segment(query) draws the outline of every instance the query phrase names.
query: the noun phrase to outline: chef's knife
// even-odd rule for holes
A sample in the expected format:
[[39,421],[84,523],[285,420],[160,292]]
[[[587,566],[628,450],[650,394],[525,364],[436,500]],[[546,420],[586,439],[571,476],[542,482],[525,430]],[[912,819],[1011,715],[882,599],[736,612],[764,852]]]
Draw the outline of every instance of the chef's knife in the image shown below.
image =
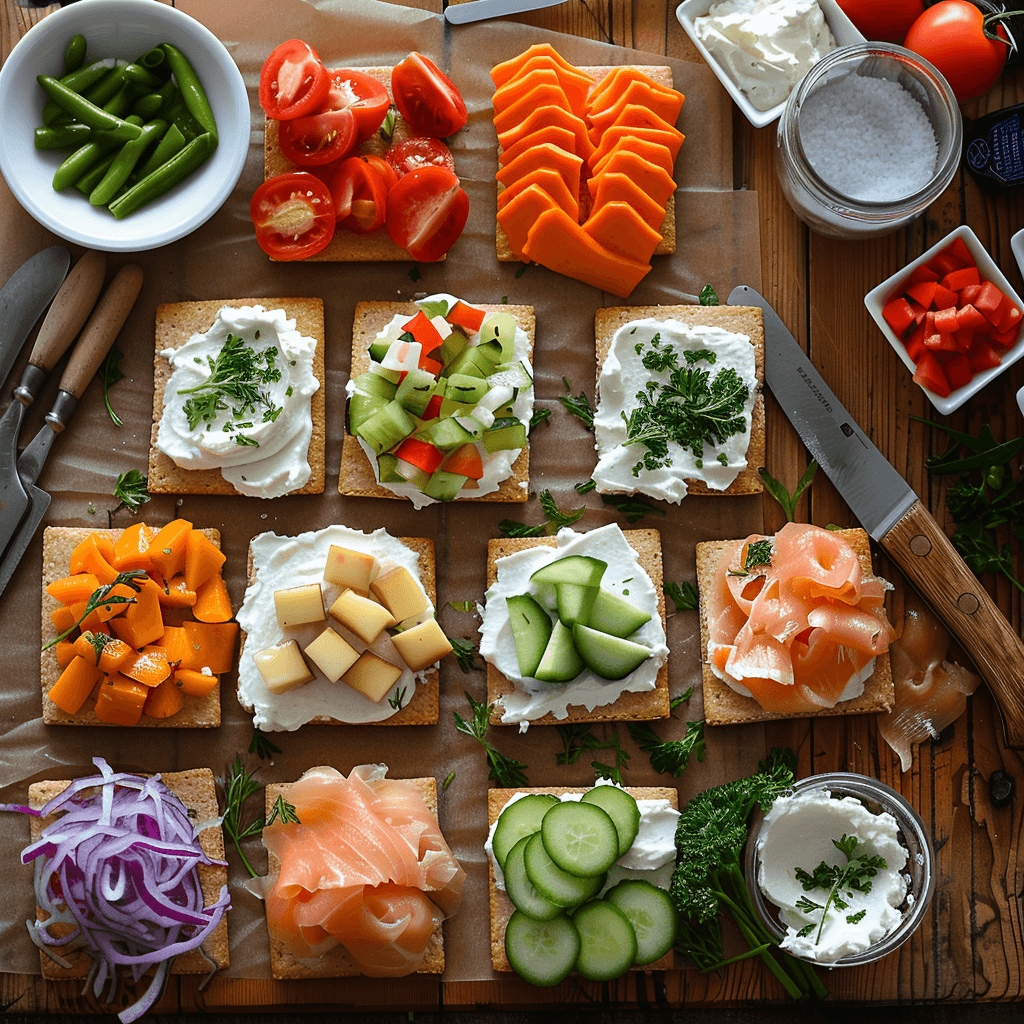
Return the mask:
[[550,7],[565,2],[565,0],[471,0],[471,2],[447,5],[444,11],[444,17],[450,24],[462,24]]
[[27,336],[43,311],[53,298],[64,280],[70,264],[70,254],[64,246],[52,246],[35,254],[19,267],[0,291],[0,388],[4,384]]
[[80,397],[92,379],[117,336],[141,289],[143,274],[138,266],[130,265],[122,268],[114,278],[93,311],[83,329],[60,382],[60,388],[51,412],[47,414],[45,423],[17,461],[17,471],[30,503],[29,511],[21,522],[10,524],[5,513],[0,513],[0,534],[6,547],[8,535],[14,534],[0,564],[0,595],[6,586],[36,531],[50,503],[50,495],[35,485],[56,435],[63,431],[76,408]]
[[811,454],[831,480],[865,529],[887,552],[971,656],[999,704],[1008,747],[1024,747],[1024,644],[910,487],[870,441],[830,389],[768,302],[753,289],[742,285],[731,292],[727,303],[760,307],[764,313],[766,382]]

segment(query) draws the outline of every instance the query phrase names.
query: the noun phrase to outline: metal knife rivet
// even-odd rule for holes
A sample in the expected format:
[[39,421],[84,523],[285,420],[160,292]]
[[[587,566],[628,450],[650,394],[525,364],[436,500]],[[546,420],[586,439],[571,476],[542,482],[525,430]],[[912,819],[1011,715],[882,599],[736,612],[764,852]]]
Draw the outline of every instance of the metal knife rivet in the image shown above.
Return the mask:
[[932,544],[929,538],[923,534],[918,534],[911,539],[909,545],[911,551],[916,555],[920,557],[926,557],[932,551]]
[[847,423],[843,423],[840,428],[843,434],[848,437],[852,436],[854,433],[854,428]]
[[980,607],[980,603],[976,595],[969,593],[962,593],[957,600],[957,607],[964,615],[972,615],[976,613]]

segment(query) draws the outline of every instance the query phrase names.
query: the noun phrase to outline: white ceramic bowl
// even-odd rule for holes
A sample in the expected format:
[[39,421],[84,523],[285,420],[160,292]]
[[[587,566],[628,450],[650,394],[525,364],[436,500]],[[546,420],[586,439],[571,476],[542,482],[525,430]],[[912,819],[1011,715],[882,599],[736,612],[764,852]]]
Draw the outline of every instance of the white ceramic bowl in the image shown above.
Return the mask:
[[[779,118],[785,105],[785,100],[764,112],[756,108],[697,37],[694,19],[708,14],[709,9],[716,0],[685,0],[676,9],[676,17],[695,46],[749,122],[756,127],[765,127]],[[865,37],[854,26],[835,0],[817,0],[839,47],[865,41]]]
[[[991,281],[1020,308],[1024,309],[1024,304],[970,227],[962,225],[947,235],[918,258],[871,290],[864,298],[865,306],[894,350],[913,375],[916,367],[901,339],[897,337],[882,315],[882,309],[889,300],[901,294],[903,283],[917,267],[927,262],[956,239],[961,238],[974,258],[982,279]],[[1002,361],[1000,365],[976,374],[971,381],[944,398],[926,389],[922,389],[931,403],[940,414],[949,415],[1024,355],[1024,321],[1021,322],[1016,343],[1002,354]]]
[[[250,139],[250,111],[245,85],[238,67],[220,41],[203,25],[171,6],[151,0],[82,0],[52,13],[25,34],[0,71],[0,171],[17,200],[38,221],[63,239],[101,250],[130,252],[156,248],[185,236],[209,219],[225,201],[241,174]],[[52,175],[67,153],[34,149],[34,129],[41,124],[46,95],[34,80],[38,74],[62,76],[64,47],[77,32],[84,35],[88,45],[87,60],[111,57],[133,60],[162,41],[178,46],[195,68],[214,111],[220,144],[208,161],[168,193],[120,221],[102,207],[94,208],[74,186],[59,193],[51,188]]]

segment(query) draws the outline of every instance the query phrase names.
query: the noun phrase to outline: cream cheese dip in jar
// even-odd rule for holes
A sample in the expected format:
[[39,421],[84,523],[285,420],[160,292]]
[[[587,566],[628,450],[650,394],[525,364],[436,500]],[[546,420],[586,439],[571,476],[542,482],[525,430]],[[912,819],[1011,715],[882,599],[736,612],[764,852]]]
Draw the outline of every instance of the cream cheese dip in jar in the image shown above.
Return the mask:
[[794,211],[814,232],[831,237],[853,239],[875,237],[897,230],[921,215],[951,182],[959,164],[963,129],[961,115],[951,88],[934,65],[901,46],[870,41],[838,48],[814,65],[790,95],[777,127],[776,165],[782,189]]

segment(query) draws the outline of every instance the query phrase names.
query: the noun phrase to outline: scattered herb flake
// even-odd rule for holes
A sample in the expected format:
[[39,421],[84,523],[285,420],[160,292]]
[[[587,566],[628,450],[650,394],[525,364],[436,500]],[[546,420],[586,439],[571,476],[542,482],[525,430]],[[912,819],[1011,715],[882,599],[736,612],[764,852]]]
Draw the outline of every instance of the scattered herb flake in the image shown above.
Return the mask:
[[113,491],[113,497],[120,501],[116,507],[108,511],[108,526],[112,528],[113,516],[123,509],[129,510],[130,514],[135,515],[141,505],[146,503],[150,500],[147,477],[138,470],[129,470],[118,475]]
[[574,398],[572,394],[572,386],[567,377],[563,376],[562,380],[566,391],[566,396],[558,396],[558,400],[572,415],[581,420],[588,429],[593,430],[594,426],[594,411],[585,392],[581,391],[578,397]]
[[481,666],[476,662],[477,646],[471,641],[457,637],[447,637],[452,645],[454,654],[460,668],[464,673],[481,670]]
[[591,479],[574,485],[574,489],[581,495],[588,493],[595,490],[597,485],[595,480],[591,478]]
[[627,523],[633,524],[641,520],[645,515],[650,514],[665,516],[665,511],[639,498],[626,496],[602,494],[602,501],[606,504],[611,506],[626,517]]
[[783,509],[789,522],[794,522],[797,504],[804,492],[810,485],[818,468],[816,461],[812,460],[807,466],[796,487],[792,494],[762,466],[758,471],[768,492],[780,505]]
[[703,306],[719,306],[719,298],[716,291],[711,284],[706,284],[701,290],[699,294],[699,303]]
[[447,791],[455,777],[456,773],[453,769],[444,780],[442,784],[442,791]]
[[699,596],[696,586],[687,580],[679,584],[672,581],[665,581],[663,585],[663,590],[666,596],[673,602],[676,612],[697,609],[699,602]]
[[390,145],[394,133],[399,111],[396,106],[391,105],[388,110],[381,125],[378,130],[378,135],[385,144]]
[[685,735],[677,740],[662,740],[648,723],[630,723],[628,727],[631,736],[641,750],[649,754],[652,768],[659,773],[669,773],[674,777],[680,776],[689,765],[691,754],[699,762],[703,762],[706,750],[704,733],[705,725],[704,721],[687,721]]
[[278,795],[269,815],[266,817],[265,825],[269,826],[279,819],[282,824],[294,823],[299,824],[301,823],[297,814],[295,806],[285,800],[283,795]]
[[407,274],[412,282],[417,282],[421,279],[422,275],[418,267],[414,265]]
[[466,691],[465,695],[473,714],[468,722],[457,712],[453,712],[457,730],[478,740],[484,749],[489,763],[489,771],[488,778],[495,781],[503,788],[518,788],[528,785],[528,780],[524,772],[526,765],[501,753],[487,741],[486,735],[491,707],[485,703],[475,701]]
[[531,416],[529,423],[529,430],[531,434],[535,427],[548,420],[551,415],[551,410],[547,409],[535,408]]
[[273,753],[280,753],[280,748],[273,743],[260,729],[256,728],[247,752],[255,754],[261,759],[269,759]]
[[476,611],[476,604],[471,601],[465,600],[463,601],[449,601],[448,604],[454,610],[466,613],[472,613]]
[[100,368],[100,375],[103,391],[104,403],[109,416],[114,425],[118,427],[122,426],[123,422],[113,409],[109,399],[109,388],[125,377],[124,373],[120,369],[119,363],[123,355],[122,351],[115,344],[104,359]]

